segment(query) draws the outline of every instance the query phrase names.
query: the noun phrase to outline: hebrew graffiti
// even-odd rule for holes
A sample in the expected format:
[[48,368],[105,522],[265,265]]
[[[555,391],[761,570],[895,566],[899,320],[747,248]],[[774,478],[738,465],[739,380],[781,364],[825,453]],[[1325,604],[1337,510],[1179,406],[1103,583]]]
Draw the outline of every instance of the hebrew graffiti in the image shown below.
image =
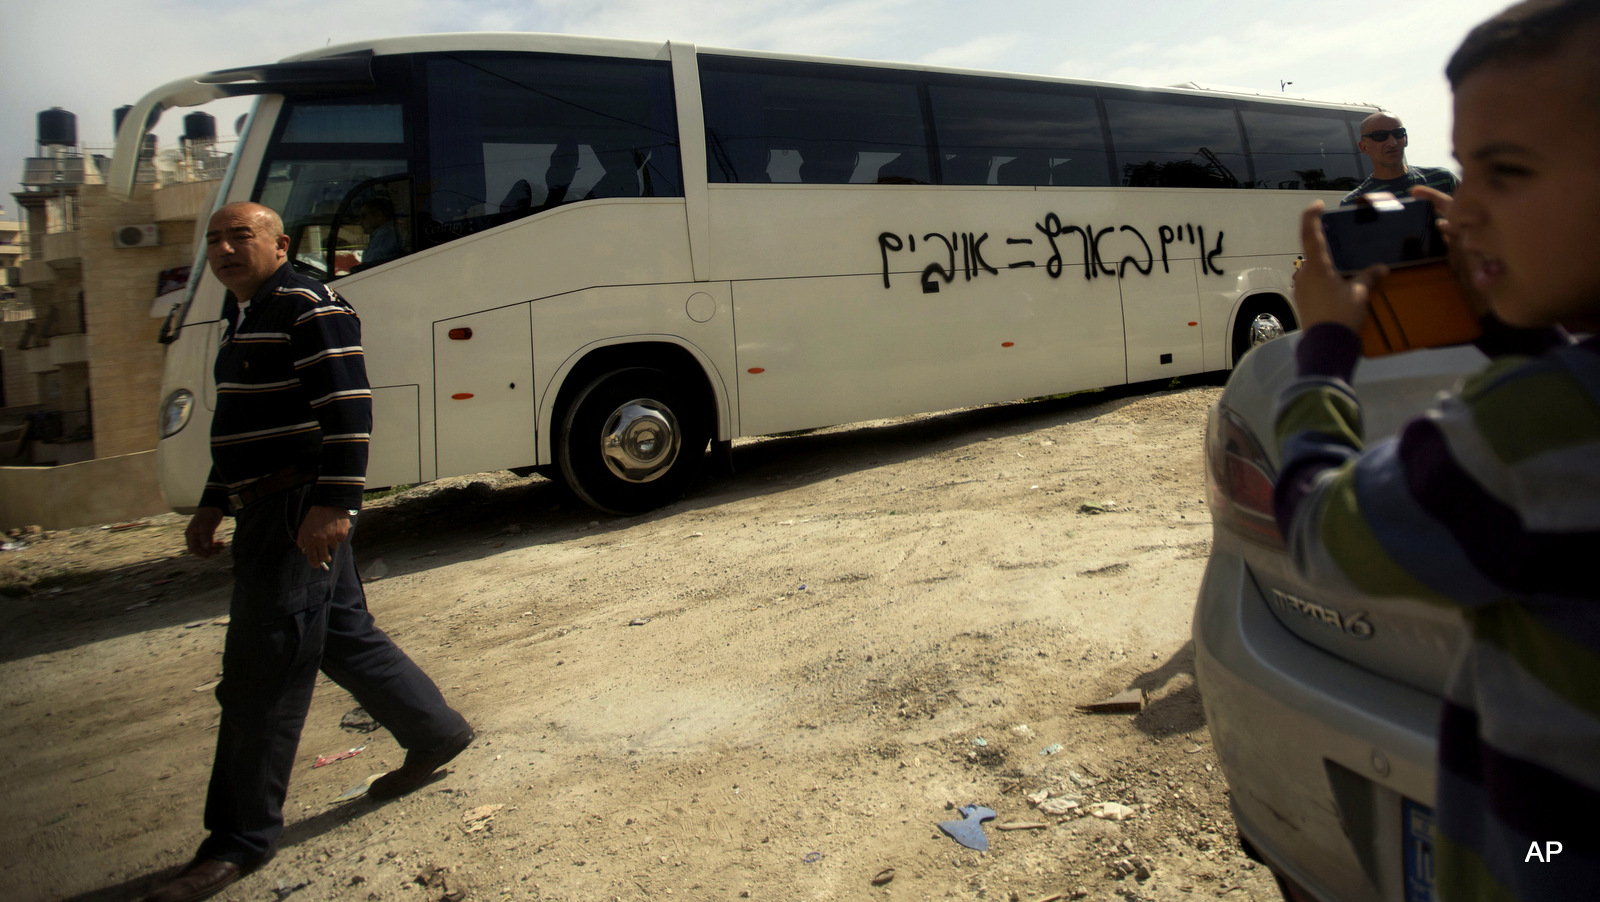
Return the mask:
[[[1140,229],[1130,224],[1097,226],[1064,223],[1058,214],[1051,212],[1033,226],[1039,237],[1006,237],[1004,241],[1009,259],[1001,265],[1008,269],[1043,267],[1051,279],[1060,278],[1069,266],[1081,266],[1086,281],[1102,277],[1127,278],[1130,268],[1139,276],[1151,276],[1158,262],[1163,273],[1170,272],[1170,250],[1186,244],[1196,250],[1203,275],[1225,275],[1217,260],[1223,251],[1224,231],[1217,230],[1214,242],[1208,244],[1204,225],[1189,223],[1158,226],[1155,247]],[[958,278],[967,283],[986,274],[998,276],[1000,269],[984,257],[984,246],[991,234],[958,231],[922,233],[923,254],[935,257],[921,269],[920,283],[924,293],[936,293]],[[892,255],[917,253],[918,235],[884,231],[877,237],[884,288],[892,287],[891,271],[907,269],[890,265]]]

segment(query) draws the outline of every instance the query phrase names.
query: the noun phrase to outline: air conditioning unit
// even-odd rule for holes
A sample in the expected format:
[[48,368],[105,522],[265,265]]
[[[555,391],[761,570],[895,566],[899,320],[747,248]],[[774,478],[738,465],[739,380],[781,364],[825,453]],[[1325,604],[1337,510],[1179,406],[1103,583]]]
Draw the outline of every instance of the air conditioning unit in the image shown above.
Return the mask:
[[118,248],[130,248],[151,247],[160,246],[159,230],[156,224],[142,224],[117,227],[114,231],[113,238],[114,246]]

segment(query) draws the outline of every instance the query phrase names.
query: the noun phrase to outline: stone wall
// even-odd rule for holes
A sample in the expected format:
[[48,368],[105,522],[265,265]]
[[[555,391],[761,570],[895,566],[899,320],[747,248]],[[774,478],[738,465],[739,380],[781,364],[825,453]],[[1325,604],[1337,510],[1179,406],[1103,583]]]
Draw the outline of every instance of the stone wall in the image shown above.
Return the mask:
[[51,530],[126,521],[168,512],[157,485],[155,451],[145,452],[52,467],[0,467],[0,529],[37,525]]

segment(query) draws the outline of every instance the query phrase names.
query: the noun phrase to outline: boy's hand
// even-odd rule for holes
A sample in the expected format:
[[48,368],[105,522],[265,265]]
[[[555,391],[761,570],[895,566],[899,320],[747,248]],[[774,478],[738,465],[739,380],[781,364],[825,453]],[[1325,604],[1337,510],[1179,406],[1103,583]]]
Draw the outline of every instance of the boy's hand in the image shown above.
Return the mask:
[[1438,218],[1438,224],[1448,243],[1455,237],[1455,231],[1448,220],[1453,203],[1453,198],[1443,192],[1425,186],[1417,185],[1412,188],[1411,197],[1427,200],[1433,208]]
[[1303,329],[1325,322],[1342,324],[1357,332],[1368,315],[1368,300],[1370,292],[1387,274],[1388,268],[1380,264],[1369,267],[1352,278],[1340,274],[1334,267],[1320,220],[1324,206],[1321,201],[1315,201],[1302,213],[1301,230],[1305,260],[1294,282],[1295,300]]
[[1455,251],[1459,229],[1452,224],[1449,218],[1454,202],[1452,197],[1438,190],[1422,186],[1413,186],[1411,193],[1413,197],[1428,200],[1438,217],[1437,224],[1450,250],[1449,261],[1462,295],[1470,309],[1479,316],[1487,315],[1491,309],[1487,298],[1477,290],[1464,270],[1464,263]]

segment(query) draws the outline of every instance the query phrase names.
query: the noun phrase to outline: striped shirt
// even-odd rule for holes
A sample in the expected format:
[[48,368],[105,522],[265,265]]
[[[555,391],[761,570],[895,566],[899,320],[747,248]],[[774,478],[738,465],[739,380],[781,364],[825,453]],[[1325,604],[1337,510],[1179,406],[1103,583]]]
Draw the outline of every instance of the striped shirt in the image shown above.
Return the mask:
[[1407,171],[1401,178],[1383,179],[1370,174],[1361,184],[1342,199],[1341,205],[1353,204],[1358,196],[1377,192],[1388,192],[1398,198],[1409,197],[1414,186],[1421,185],[1452,195],[1460,183],[1459,178],[1448,168],[1409,166]]
[[310,503],[354,510],[360,507],[365,478],[371,420],[371,397],[360,340],[360,323],[354,311],[339,295],[316,281],[298,274],[286,263],[247,301],[242,314],[231,296],[223,314],[233,325],[225,332],[214,368],[218,399],[211,429],[212,468],[200,505],[228,509],[227,496],[266,475],[295,465],[317,474]]
[[[1600,546],[1600,337],[1574,344],[1546,333],[1519,333],[1536,355],[1504,353],[1388,441],[1363,449],[1360,403],[1348,384],[1359,353],[1359,339],[1344,326],[1325,324],[1308,329],[1297,351],[1300,377],[1281,397],[1276,427],[1283,463],[1275,498],[1277,518],[1302,574],[1333,591],[1416,598],[1460,609],[1469,635],[1444,694],[1438,756],[1435,853],[1437,898],[1450,901],[1591,898],[1600,868],[1600,831],[1593,818],[1600,805],[1600,581],[1592,555]],[[1563,849],[1544,861],[1553,841]]]

